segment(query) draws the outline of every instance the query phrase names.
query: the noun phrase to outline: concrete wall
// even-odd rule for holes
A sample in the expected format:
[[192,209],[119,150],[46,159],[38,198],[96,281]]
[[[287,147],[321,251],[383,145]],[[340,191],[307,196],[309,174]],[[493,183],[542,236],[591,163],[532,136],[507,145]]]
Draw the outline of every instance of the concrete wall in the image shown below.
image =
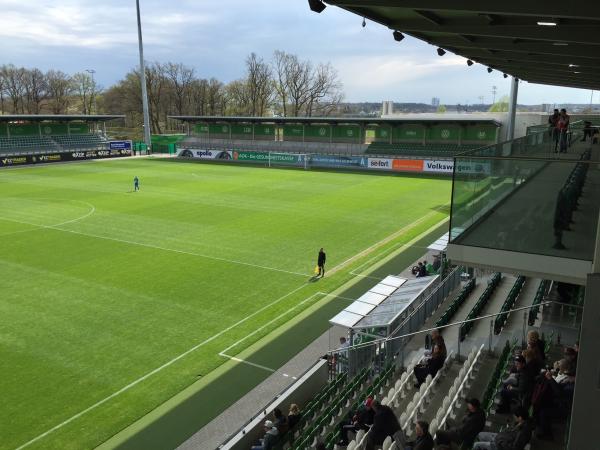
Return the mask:
[[600,422],[600,354],[598,343],[600,339],[600,329],[598,325],[600,321],[600,274],[590,274],[587,281],[584,308],[585,308],[581,327],[580,344],[580,350],[577,362],[577,372],[568,446],[568,450],[598,450],[598,438],[595,432]]

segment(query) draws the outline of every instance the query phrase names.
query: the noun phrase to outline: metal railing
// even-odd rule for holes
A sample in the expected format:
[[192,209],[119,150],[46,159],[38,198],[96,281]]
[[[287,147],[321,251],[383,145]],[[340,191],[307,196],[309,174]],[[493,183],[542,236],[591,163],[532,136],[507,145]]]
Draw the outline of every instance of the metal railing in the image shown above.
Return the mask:
[[[413,337],[430,333],[436,329],[443,334],[443,330],[455,327],[471,322],[480,322],[490,319],[487,341],[488,351],[492,351],[494,347],[493,343],[495,335],[498,342],[502,341],[504,329],[496,336],[494,332],[494,321],[497,316],[523,312],[522,327],[520,331],[522,344],[526,342],[527,329],[536,328],[528,325],[528,312],[533,308],[537,308],[541,306],[558,305],[576,313],[573,319],[572,327],[578,330],[580,323],[578,312],[583,311],[583,306],[567,304],[549,300],[533,305],[529,305],[495,313],[482,315],[478,317],[454,322],[443,326],[427,328],[411,332],[388,337],[329,351],[328,356],[332,361],[341,354],[348,354],[348,361],[352,362],[352,352],[360,352],[370,348],[375,349],[373,353],[377,355],[385,355],[385,365],[393,361],[398,366],[403,368],[405,359],[405,346]],[[456,358],[460,359],[464,347],[468,347],[469,343],[461,342],[459,332],[456,344]],[[376,372],[382,361],[371,360],[370,364]],[[386,349],[395,342],[401,342],[395,346],[396,351],[390,353]],[[347,369],[349,373],[353,373],[353,369],[350,365]],[[454,344],[446,342],[450,345]]]

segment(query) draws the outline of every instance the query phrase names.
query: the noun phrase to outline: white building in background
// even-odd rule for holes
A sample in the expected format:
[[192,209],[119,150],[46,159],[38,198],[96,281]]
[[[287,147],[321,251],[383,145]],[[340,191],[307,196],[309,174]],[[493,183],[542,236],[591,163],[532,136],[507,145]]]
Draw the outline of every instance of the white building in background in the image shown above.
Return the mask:
[[393,114],[393,101],[383,101],[382,106],[382,116],[384,116]]
[[433,97],[431,101],[431,105],[435,107],[438,107],[440,104],[440,98],[436,97]]

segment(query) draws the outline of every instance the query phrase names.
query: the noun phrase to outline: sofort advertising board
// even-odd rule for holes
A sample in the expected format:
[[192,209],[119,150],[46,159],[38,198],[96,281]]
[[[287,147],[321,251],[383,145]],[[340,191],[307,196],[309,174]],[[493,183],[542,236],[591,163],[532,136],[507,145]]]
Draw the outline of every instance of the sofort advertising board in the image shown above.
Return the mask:
[[132,152],[131,149],[126,149],[108,150],[79,151],[59,153],[53,153],[34,155],[19,155],[0,157],[0,167],[11,167],[24,165],[41,164],[69,161],[100,159],[113,158],[131,156]]
[[181,149],[178,154],[178,157],[187,158],[207,159],[212,160],[229,160],[233,159],[232,152],[230,151],[198,149],[186,148],[188,149]]
[[383,170],[410,172],[423,172],[423,160],[403,159],[379,158],[368,158],[367,165],[368,169]]

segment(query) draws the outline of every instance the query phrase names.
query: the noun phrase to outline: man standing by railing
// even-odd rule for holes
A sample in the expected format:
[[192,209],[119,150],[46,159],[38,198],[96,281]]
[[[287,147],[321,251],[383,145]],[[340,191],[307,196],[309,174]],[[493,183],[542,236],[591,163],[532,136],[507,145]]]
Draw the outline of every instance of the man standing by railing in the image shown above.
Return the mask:
[[566,153],[567,150],[569,126],[570,122],[570,117],[567,113],[565,108],[562,108],[557,123],[557,128],[560,134],[560,142],[559,146],[560,150],[560,153]]
[[557,150],[559,134],[557,127],[558,120],[560,116],[559,111],[558,109],[554,109],[554,113],[553,114],[549,116],[548,120],[549,128],[550,128],[549,132],[551,137],[555,144],[555,148],[554,151],[556,152]]

